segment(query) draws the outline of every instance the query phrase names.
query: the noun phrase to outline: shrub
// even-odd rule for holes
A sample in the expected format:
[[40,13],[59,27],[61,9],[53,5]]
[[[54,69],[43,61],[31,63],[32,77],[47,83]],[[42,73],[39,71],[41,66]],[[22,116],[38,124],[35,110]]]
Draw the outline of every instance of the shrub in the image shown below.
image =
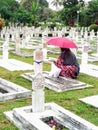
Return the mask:
[[2,29],[5,25],[5,23],[3,19],[1,17],[0,19],[0,30],[2,30]]
[[90,27],[90,31],[93,30],[95,31],[93,32],[97,32],[98,30],[98,25],[94,24],[90,25],[89,29]]

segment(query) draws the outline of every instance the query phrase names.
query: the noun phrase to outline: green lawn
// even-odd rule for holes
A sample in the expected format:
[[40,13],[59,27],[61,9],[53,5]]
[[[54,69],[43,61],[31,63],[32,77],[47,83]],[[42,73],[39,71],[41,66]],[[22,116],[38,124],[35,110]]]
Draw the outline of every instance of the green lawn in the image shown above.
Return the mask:
[[[67,91],[59,93],[55,92],[45,88],[45,102],[54,102],[63,107],[66,109],[67,109],[92,123],[98,126],[98,109],[95,108],[91,106],[81,102],[77,99],[82,98],[83,98],[87,96],[98,94],[98,78],[95,78],[81,73],[78,78],[77,80],[79,80],[86,83],[93,85],[93,87],[84,89],[69,91]],[[11,110],[14,108],[31,105],[32,104],[32,100],[31,98],[27,98],[25,99],[21,99],[6,101],[4,102],[0,102],[0,130],[17,130],[19,129],[4,116],[3,112]],[[32,83],[29,81],[21,77],[20,75],[26,72],[32,72],[30,71],[16,71],[12,72],[0,67],[0,77],[10,81],[12,82],[20,85],[31,90],[32,88]],[[12,54],[9,54],[9,58],[14,58],[28,63],[33,64],[33,58],[31,57],[27,57],[27,58],[16,56]],[[50,69],[50,65],[45,63],[44,62],[43,67],[44,72],[45,70],[49,71]],[[51,55],[47,54],[49,55],[47,56],[53,56]],[[96,63],[97,64],[98,66],[98,63]],[[56,55],[55,57],[57,57]]]

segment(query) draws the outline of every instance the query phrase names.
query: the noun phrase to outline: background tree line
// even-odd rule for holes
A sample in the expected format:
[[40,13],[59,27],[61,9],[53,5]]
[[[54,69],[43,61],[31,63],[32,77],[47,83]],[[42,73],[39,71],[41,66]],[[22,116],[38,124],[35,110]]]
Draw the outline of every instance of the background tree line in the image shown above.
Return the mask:
[[43,23],[49,22],[53,22],[54,24],[57,22],[59,22],[66,26],[71,25],[69,26],[74,26],[78,24],[80,26],[88,26],[94,23],[98,23],[98,0],[91,0],[88,4],[83,1],[85,0],[53,0],[51,4],[52,4],[56,7],[58,7],[58,5],[62,5],[63,7],[64,8],[58,11],[54,11],[48,8],[48,2],[45,0],[22,0],[19,4],[17,1],[13,0],[6,0],[4,1],[0,0],[0,12],[2,19],[3,17],[6,22],[6,26],[7,25],[10,23],[14,23],[26,25],[28,24],[30,26],[34,25],[35,26],[39,26],[39,22],[45,22]]

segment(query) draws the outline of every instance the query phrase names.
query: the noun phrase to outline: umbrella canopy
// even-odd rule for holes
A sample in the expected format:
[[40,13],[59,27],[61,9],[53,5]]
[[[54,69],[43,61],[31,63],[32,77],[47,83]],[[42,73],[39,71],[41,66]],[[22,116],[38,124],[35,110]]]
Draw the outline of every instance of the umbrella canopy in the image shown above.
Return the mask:
[[48,44],[53,45],[63,48],[77,48],[77,45],[71,40],[65,37],[52,37],[54,38],[50,38],[46,41],[47,43]]

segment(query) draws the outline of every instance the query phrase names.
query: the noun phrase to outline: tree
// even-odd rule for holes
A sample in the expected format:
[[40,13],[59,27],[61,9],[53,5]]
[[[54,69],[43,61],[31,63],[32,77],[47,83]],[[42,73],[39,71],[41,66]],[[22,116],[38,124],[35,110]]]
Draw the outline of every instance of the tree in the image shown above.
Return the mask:
[[39,20],[38,21],[39,17],[38,12],[40,8],[38,1],[37,3],[33,2],[32,1],[32,6],[31,10],[32,16],[32,24],[35,25],[36,25]]
[[90,19],[91,23],[92,23],[96,22],[94,21],[98,19],[98,0],[93,0],[89,2],[88,9],[89,21]]
[[81,6],[83,6],[82,2],[83,4],[83,0],[77,1],[79,0],[64,0],[63,3],[64,8],[61,10],[60,16],[64,24],[69,25],[70,21],[76,21],[77,23],[77,15],[78,17],[77,11],[80,10]]
[[18,24],[18,25],[22,23],[25,25],[28,23],[30,24],[31,20],[32,20],[31,16],[32,15],[23,8],[21,8],[16,12],[14,14],[13,22]]
[[48,7],[48,2],[45,0],[23,0],[25,1],[21,1],[21,3],[20,3],[22,7],[23,7],[28,11],[30,12],[32,9],[31,10],[32,6],[31,8],[33,2],[39,4],[39,6],[44,7]]
[[63,5],[64,0],[54,0],[50,3],[54,6],[55,6],[57,11],[59,10],[59,6]]
[[[27,12],[30,12],[32,19],[32,23],[33,25],[37,25],[40,20],[42,20],[46,19],[45,13],[45,9],[47,11],[49,11],[45,8],[48,7],[48,4],[46,0],[25,0],[21,2],[21,6],[24,7]],[[48,13],[49,12],[46,12],[46,16]]]
[[19,6],[18,2],[17,2],[14,0],[8,0],[4,1],[0,0],[0,13],[2,17],[3,18],[7,21],[10,21],[12,19],[14,12],[18,10]]
[[40,13],[39,18],[41,22],[45,22],[48,21],[49,18],[53,17],[52,18],[55,16],[52,17],[52,13],[53,14],[51,9],[47,8],[41,8],[39,11],[39,15]]
[[48,7],[48,2],[45,0],[39,0],[39,4],[43,7]]

